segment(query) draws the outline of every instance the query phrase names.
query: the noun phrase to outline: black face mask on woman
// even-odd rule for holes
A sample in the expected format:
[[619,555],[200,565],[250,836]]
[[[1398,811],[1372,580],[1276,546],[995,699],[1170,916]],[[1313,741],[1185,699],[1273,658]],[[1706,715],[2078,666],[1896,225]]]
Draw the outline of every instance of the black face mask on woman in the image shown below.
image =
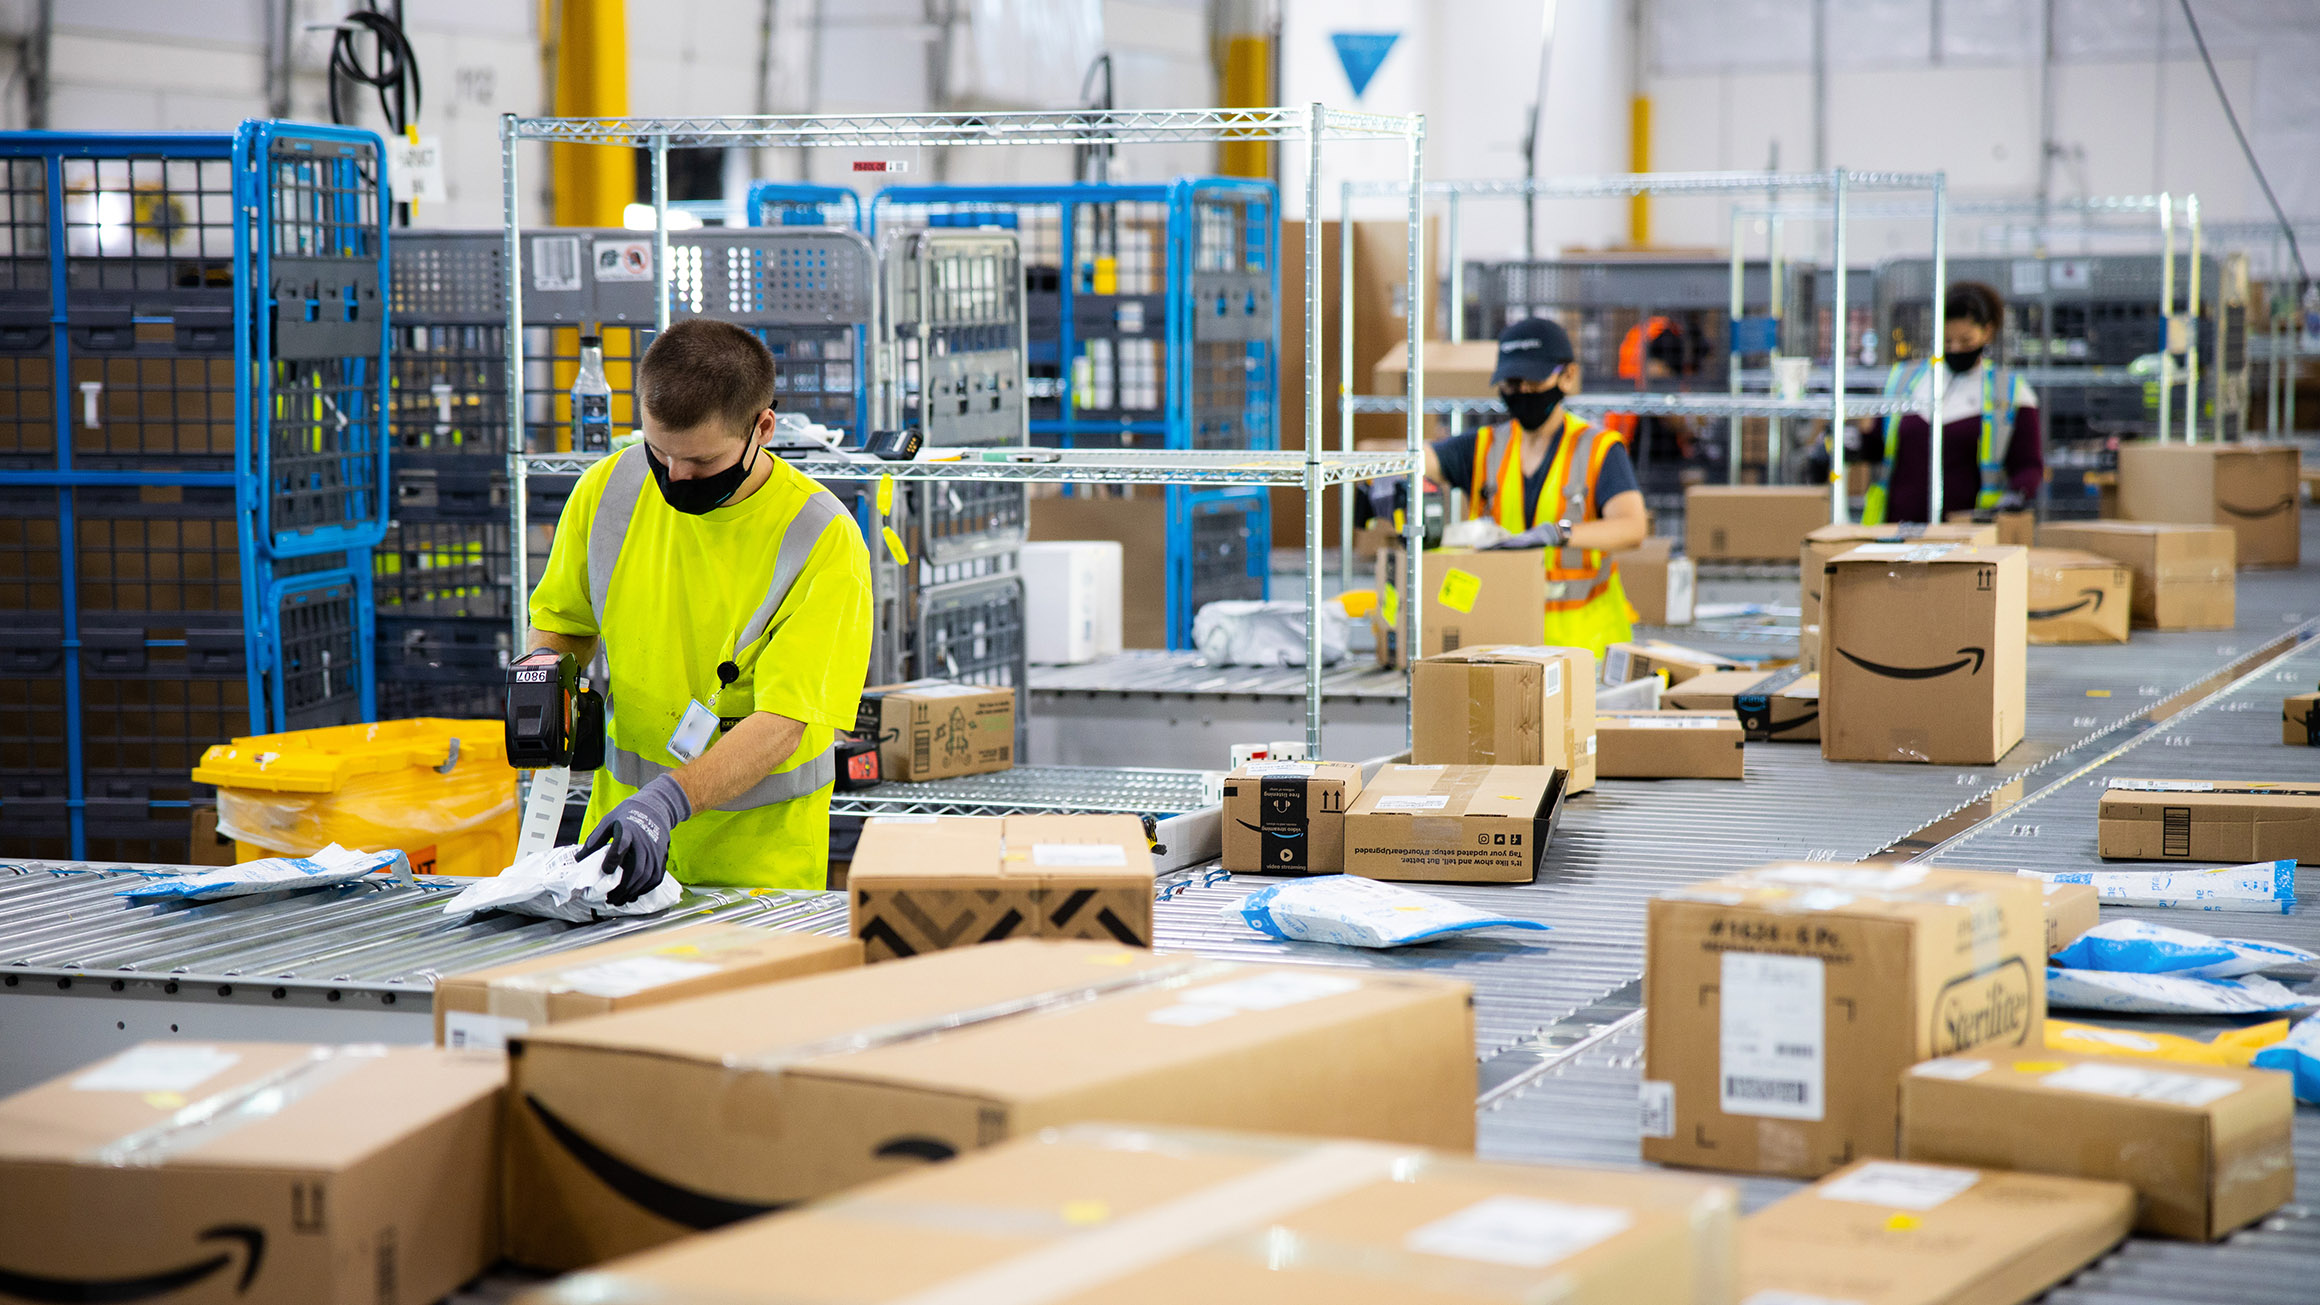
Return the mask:
[[670,480],[667,464],[647,445],[645,450],[651,472],[662,495],[672,509],[688,515],[700,515],[724,504],[739,488],[753,470],[756,442],[753,431],[748,452],[731,467],[709,476],[677,481]]
[[1957,375],[1972,372],[1979,366],[1983,352],[1981,348],[1951,351],[1947,356],[1946,361],[1952,375]]
[[1501,390],[1500,399],[1510,415],[1522,428],[1535,430],[1545,425],[1566,397],[1564,391],[1557,386],[1540,391]]

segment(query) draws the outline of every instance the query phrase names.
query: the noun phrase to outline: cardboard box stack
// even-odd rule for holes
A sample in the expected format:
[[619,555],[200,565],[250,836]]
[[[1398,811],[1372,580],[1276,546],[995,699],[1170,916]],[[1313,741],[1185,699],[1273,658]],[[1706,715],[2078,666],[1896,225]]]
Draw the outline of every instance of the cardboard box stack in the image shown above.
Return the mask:
[[2048,1050],[2033,1058],[1961,1056],[1915,1065],[1902,1086],[1902,1151],[1905,1158],[2127,1183],[2140,1197],[2138,1231],[2211,1242],[2270,1213],[2292,1198],[2295,1182],[2291,1140],[2295,1107],[2289,1076],[2274,1071],[2084,1055]]
[[2283,700],[2283,744],[2320,747],[2320,692],[2291,695]]
[[[1036,492],[1030,499],[1027,536],[1034,544],[1108,542],[1120,547],[1122,575],[1159,578],[1167,573],[1169,528],[1168,503],[1162,492],[1137,487],[1120,496],[1066,495]],[[1120,613],[1120,645],[1126,648],[1163,649],[1169,646],[1168,603],[1156,600],[1123,604]]]
[[[743,1299],[761,1292],[773,1270],[784,1298],[837,1301],[1324,1301],[1355,1305],[1495,1305],[1509,1301],[1722,1303],[1734,1300],[1736,1197],[1729,1187],[1680,1176],[1487,1163],[1412,1147],[1083,1124],[1021,1140],[824,1203],[618,1262],[522,1297],[526,1305],[577,1305],[612,1300]],[[1259,1245],[1298,1246],[1295,1255],[1251,1254]]]
[[1674,709],[1722,713],[1736,720],[1748,742],[1817,742],[1820,738],[1820,677],[1799,666],[1773,671],[1722,671],[1692,677],[1663,694],[1663,704]]
[[2320,861],[2320,784],[2252,781],[2145,779],[2111,778],[2098,804],[2098,850],[2102,858],[2236,863],[2293,859],[2309,864]]
[[1672,556],[1674,540],[1663,535],[1647,538],[1639,549],[1612,555],[1623,588],[1640,624],[1665,626],[1690,624],[1694,617],[1696,594],[1696,565],[1691,558]]
[[1026,659],[1033,664],[1082,664],[1122,651],[1124,547],[1117,540],[1033,541],[1023,544],[1018,557],[1024,584]]
[[2073,549],[2032,548],[2028,552],[2028,643],[2040,645],[2122,643],[2129,641],[2133,582],[2132,571],[2109,557]]
[[1322,875],[1342,873],[1344,866],[1344,815],[1362,788],[1361,766],[1348,763],[1284,761],[1252,762],[1233,771],[1225,780],[1222,810],[1222,865],[1229,872],[1280,875]]
[[2027,698],[2027,570],[2024,550],[1949,544],[1868,544],[1825,563],[1821,744],[1827,760],[1975,765],[2000,761],[2023,736]]
[[1382,880],[1531,883],[1560,815],[1564,791],[1564,774],[1551,766],[1388,765],[1372,777],[1345,817],[1345,872]]
[[1696,675],[1739,669],[1739,664],[1717,655],[1662,641],[1646,640],[1611,644],[1607,649],[1604,660],[1604,683],[1613,686],[1663,673],[1669,685],[1677,685]]
[[1797,864],[1771,866],[1661,894],[1648,904],[1645,1003],[1648,1011],[1642,1109],[1645,1160],[1727,1170],[1816,1177],[1857,1159],[1896,1156],[1900,1077],[1913,1063],[1940,1056],[2043,1047],[2045,932],[2039,887],[2019,876],[1937,870]]
[[1154,864],[1139,818],[1122,814],[1050,814],[1003,816],[883,816],[867,819],[849,871],[851,929],[870,963],[1014,938],[1106,940],[1134,946],[1151,946]]
[[1830,523],[1831,497],[1827,488],[1779,486],[1694,485],[1685,494],[1685,552],[1697,562],[1785,560],[1795,555],[1807,534]]
[[1854,1305],[1988,1305],[2028,1301],[2075,1273],[2123,1240],[2135,1213],[2135,1193],[2125,1184],[1869,1159],[1849,1167],[1742,1220],[1740,1240],[1740,1292],[1750,1305],[1809,1305],[1841,1299]]
[[1951,522],[1942,524],[1900,523],[1873,525],[1834,523],[1822,526],[1807,534],[1799,551],[1800,589],[1800,628],[1821,625],[1821,601],[1825,562],[1864,543],[1949,542],[1991,547],[2000,543],[1995,525]]
[[433,1007],[436,1043],[456,1049],[500,1049],[508,1036],[561,1021],[594,1016],[862,964],[862,945],[852,939],[710,922],[642,933],[494,967],[444,976],[436,981]]
[[[1545,572],[1541,550],[1493,550],[1436,549],[1424,553],[1422,575],[1427,601],[1422,616],[1420,659],[1477,645],[1536,644],[1544,630]],[[1379,665],[1398,667],[1405,663],[1398,643],[1401,629],[1398,589],[1402,581],[1404,553],[1395,545],[1379,552],[1376,581],[1383,599],[1372,613]]]
[[955,950],[554,1026],[513,1040],[503,1191],[509,1256],[535,1268],[578,1268],[1064,1124],[1096,1120],[1238,1128],[1472,1150],[1476,1077],[1470,992],[1465,984],[1409,972],[1238,965],[1092,943],[1019,941]]
[[884,779],[918,781],[1008,770],[1014,766],[1016,700],[1014,688],[952,683],[936,679],[919,680],[864,689],[858,710],[856,730],[878,741]]
[[1596,718],[1599,774],[1607,778],[1677,778],[1744,779],[1744,733],[1738,720],[1725,711],[1601,711]]
[[2135,522],[2211,524],[2229,529],[2235,536],[2238,567],[2293,567],[2300,561],[2301,501],[2298,448],[2290,443],[2160,443],[2138,441],[2118,448],[2118,508],[2120,517]]
[[2215,526],[2105,522],[2050,523],[2039,528],[2038,543],[2043,547],[2082,550],[2124,563],[2132,573],[2131,619],[2135,627],[2168,630],[2231,629],[2235,622],[2235,537],[2230,529]]
[[1541,646],[1481,645],[1425,658],[1413,668],[1413,735],[1411,761],[1420,764],[1551,766],[1567,771],[1566,793],[1591,791],[1596,775],[1594,723],[1595,659],[1585,649]]
[[262,1305],[343,1305],[380,1300],[433,1301],[448,1295],[493,1263],[498,1254],[495,1142],[507,1069],[502,1058],[434,1049],[172,1041],[143,1044],[0,1101],[0,1184],[13,1206],[0,1225],[0,1297],[28,1301],[228,1301]]

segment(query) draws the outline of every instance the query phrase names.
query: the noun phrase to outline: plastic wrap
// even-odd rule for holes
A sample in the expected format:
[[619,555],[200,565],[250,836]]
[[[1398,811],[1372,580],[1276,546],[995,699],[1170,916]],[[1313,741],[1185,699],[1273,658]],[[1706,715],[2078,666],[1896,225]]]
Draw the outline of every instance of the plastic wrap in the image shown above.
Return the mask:
[[1309,878],[1262,888],[1224,909],[1223,914],[1275,939],[1320,942],[1377,949],[1429,941],[1453,934],[1498,926],[1543,931],[1550,927],[1540,922],[1485,913],[1444,898],[1356,876],[1338,875]]
[[2320,964],[2320,955],[2286,945],[2224,938],[2133,920],[2114,920],[2092,928],[2054,956],[2055,964],[2074,969],[2173,975],[2205,979],[2228,978],[2282,968],[2312,968]]
[[322,887],[348,882],[375,872],[391,870],[404,860],[401,851],[357,852],[333,843],[317,850],[311,857],[265,858],[188,874],[152,877],[116,894],[134,900],[184,899],[205,901],[260,893]]
[[606,895],[619,884],[618,876],[604,874],[605,849],[582,858],[575,846],[565,845],[524,856],[495,877],[479,881],[458,894],[443,907],[446,915],[466,916],[492,910],[584,923],[601,918],[655,914],[673,907],[683,896],[683,886],[674,877],[665,877],[655,887],[627,905],[610,904]]
[[2294,1096],[2301,1101],[2320,1105],[2320,1015],[2299,1022],[2282,1041],[2257,1052],[2252,1061],[2255,1067],[2282,1071],[2292,1074]]
[[[515,854],[516,774],[503,765],[475,762],[439,774],[431,769],[410,769],[354,776],[333,793],[275,792],[243,788],[218,789],[218,833],[272,852],[306,856],[328,844],[401,849],[439,873],[488,874]],[[479,845],[453,865],[453,845],[472,841]]]
[[[1213,665],[1281,666],[1302,667],[1306,662],[1305,607],[1300,603],[1225,599],[1203,605],[1194,618],[1194,643],[1201,656]],[[1338,604],[1324,604],[1317,612],[1321,625],[1322,658],[1325,665],[1338,663],[1348,656],[1349,624]]]
[[2168,975],[2052,968],[2046,972],[2049,1010],[2069,1009],[2121,1013],[2181,1015],[2234,1015],[2291,1012],[2320,1005],[2320,998],[2303,997],[2274,981],[2257,976],[2232,979],[2200,979]]

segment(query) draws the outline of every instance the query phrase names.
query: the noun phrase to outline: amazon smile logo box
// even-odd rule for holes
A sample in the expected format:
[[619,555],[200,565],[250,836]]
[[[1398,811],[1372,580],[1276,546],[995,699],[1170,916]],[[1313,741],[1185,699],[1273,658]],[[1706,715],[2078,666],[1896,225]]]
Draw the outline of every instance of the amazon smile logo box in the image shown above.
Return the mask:
[[510,1257],[538,1268],[574,1269],[777,1211],[1060,1125],[1097,1120],[1241,1128],[1472,1151],[1476,1076],[1469,986],[1453,980],[1401,972],[1233,964],[1090,941],[1021,941],[960,948],[550,1026],[511,1038],[504,1199]]
[[2198,523],[2228,528],[2235,537],[2238,567],[2295,567],[2300,561],[2300,507],[2299,452],[2293,444],[2248,442],[2191,444],[2139,442],[2122,445],[2118,451],[2119,512],[2129,522]]
[[1820,690],[1822,752],[1828,760],[1973,765],[1997,763],[2023,736],[2026,701],[2028,573],[2025,549],[1951,544],[1875,543],[1858,547],[1829,560],[1823,568],[1823,653]]
[[498,1251],[494,1186],[498,1113],[505,1074],[503,1058],[435,1049],[173,1041],[145,1043],[0,1101],[0,1189],[12,1199],[0,1229],[0,1301],[181,1305],[408,1305],[440,1300],[489,1266]]

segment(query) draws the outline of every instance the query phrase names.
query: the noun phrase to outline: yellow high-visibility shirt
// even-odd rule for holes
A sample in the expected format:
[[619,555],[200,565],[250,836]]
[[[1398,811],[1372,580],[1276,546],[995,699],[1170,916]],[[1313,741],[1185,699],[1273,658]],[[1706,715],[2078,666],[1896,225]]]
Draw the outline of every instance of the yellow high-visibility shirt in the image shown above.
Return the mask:
[[[697,699],[727,721],[759,711],[790,717],[806,725],[798,749],[774,770],[799,766],[832,746],[834,731],[852,728],[872,646],[873,603],[867,550],[851,516],[828,522],[763,637],[737,651],[732,644],[767,597],[786,530],[819,485],[778,459],[770,479],[745,500],[696,516],[671,509],[648,476],[641,489],[614,567],[601,630],[591,601],[588,538],[615,459],[607,458],[583,475],[561,514],[545,576],[530,598],[530,622],[540,630],[602,639],[610,674],[608,743],[669,768],[683,764],[666,747],[689,703]],[[697,810],[672,836],[669,871],[686,883],[820,889],[826,884],[830,786],[805,796],[748,810]],[[583,834],[634,791],[606,769],[596,771]],[[720,692],[718,665],[731,658],[740,677]]]

